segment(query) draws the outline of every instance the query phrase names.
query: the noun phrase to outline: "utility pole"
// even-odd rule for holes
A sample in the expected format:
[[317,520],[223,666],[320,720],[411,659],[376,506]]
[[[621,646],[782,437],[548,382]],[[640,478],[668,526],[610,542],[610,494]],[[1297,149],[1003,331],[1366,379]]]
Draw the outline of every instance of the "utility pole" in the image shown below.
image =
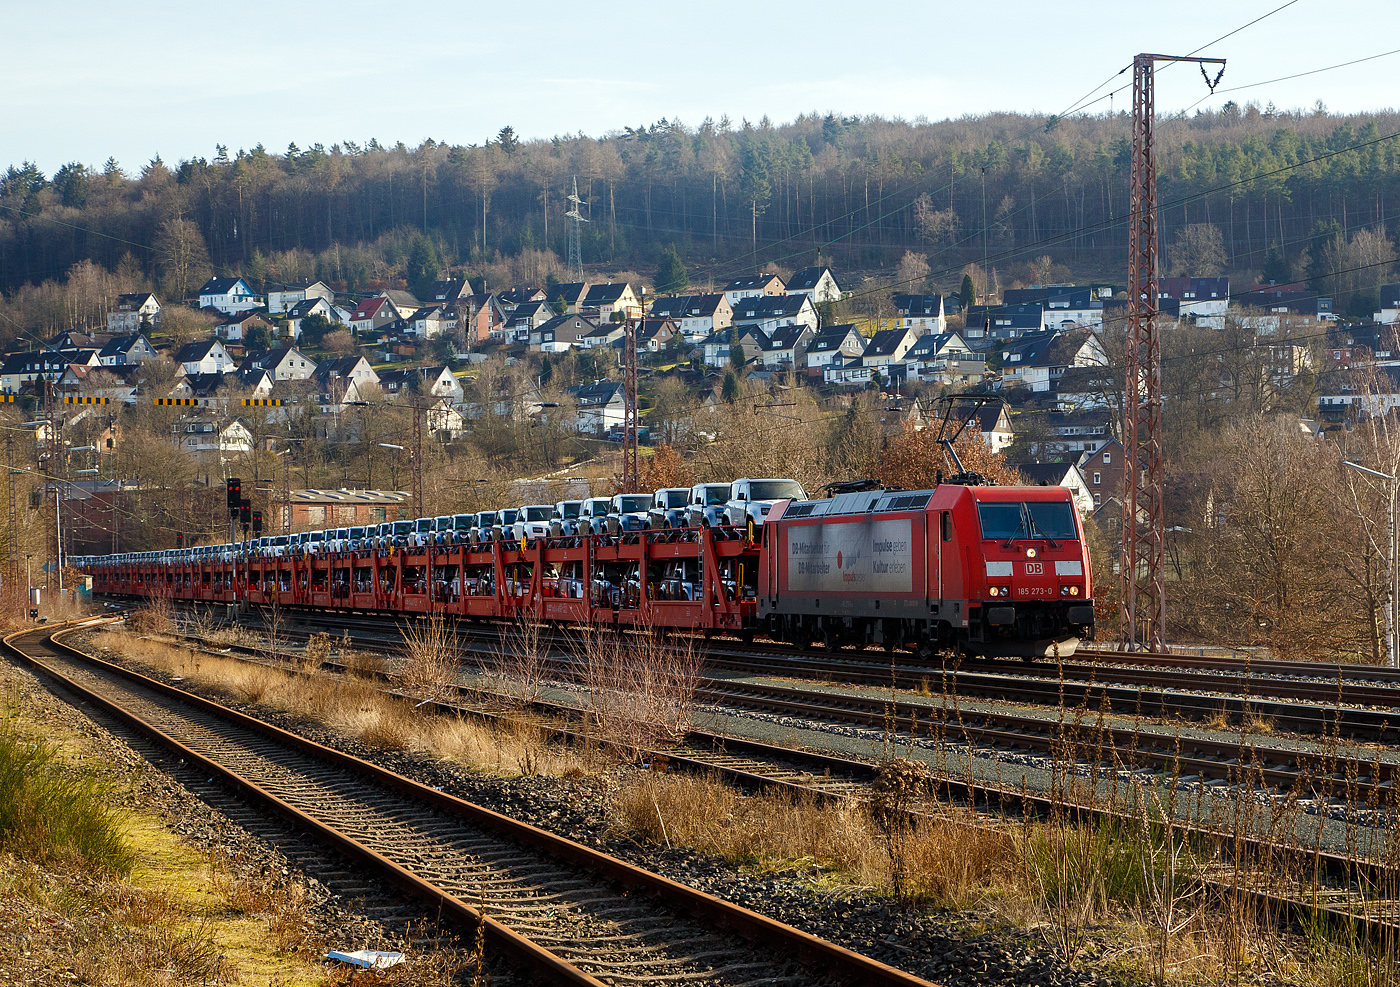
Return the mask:
[[13,452],[13,433],[7,430],[6,439],[7,490],[8,506],[7,549],[7,563],[6,578],[10,587],[17,586],[17,556],[15,539],[18,530],[15,485],[15,476],[17,472],[14,467]]
[[[1125,356],[1123,513],[1120,576],[1122,615],[1120,649],[1161,651],[1166,647],[1165,522],[1163,491],[1161,353],[1158,328],[1157,239],[1155,144],[1155,66],[1157,62],[1197,62],[1212,92],[1224,74],[1224,59],[1139,53],[1133,60],[1133,122],[1130,170],[1129,271],[1129,323]],[[1213,82],[1206,73],[1205,64],[1221,66]]]
[[422,462],[422,431],[424,411],[421,394],[414,393],[412,400],[412,435],[411,452],[412,494],[415,514],[415,518],[424,517]]
[[581,216],[579,208],[583,201],[578,194],[576,175],[573,179],[572,193],[566,199],[571,207],[565,214],[565,218],[571,220],[568,244],[568,257],[567,264],[570,275],[580,282],[584,281],[581,254],[581,224],[590,222]]
[[635,493],[639,488],[637,371],[637,341],[640,318],[629,317],[625,320],[624,339],[624,429],[622,482],[623,492]]

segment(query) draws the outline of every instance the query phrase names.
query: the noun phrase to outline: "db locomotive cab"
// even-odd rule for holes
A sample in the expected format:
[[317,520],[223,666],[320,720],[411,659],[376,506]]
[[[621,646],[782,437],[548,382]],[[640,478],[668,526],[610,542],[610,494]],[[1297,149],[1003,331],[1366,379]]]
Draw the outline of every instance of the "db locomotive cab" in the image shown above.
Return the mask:
[[1092,639],[1094,618],[1087,554],[1078,513],[1068,491],[1057,487],[968,487],[976,513],[970,532],[980,536],[980,552],[967,553],[972,559],[980,555],[981,573],[974,564],[965,574],[969,591],[967,650],[975,654],[1031,657],[1072,655],[1081,639]]

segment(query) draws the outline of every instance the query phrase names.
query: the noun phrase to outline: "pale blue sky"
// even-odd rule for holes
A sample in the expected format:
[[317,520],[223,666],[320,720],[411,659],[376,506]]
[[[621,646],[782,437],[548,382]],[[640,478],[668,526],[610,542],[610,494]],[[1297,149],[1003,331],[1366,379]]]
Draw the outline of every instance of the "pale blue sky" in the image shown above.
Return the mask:
[[[9,41],[0,69],[6,111],[0,130],[0,167],[32,158],[49,174],[69,159],[99,165],[111,154],[130,172],[158,153],[167,161],[263,143],[270,149],[351,140],[481,142],[509,123],[525,138],[581,131],[594,135],[667,117],[696,125],[706,116],[784,121],[806,111],[938,119],[997,110],[1060,112],[1144,50],[1184,54],[1285,2],[1211,2],[970,2],[640,3],[466,3],[256,0],[230,5],[143,0],[125,4],[72,0],[60,6],[8,4],[3,19]],[[1222,90],[1400,48],[1400,5],[1391,0],[1301,0],[1205,52],[1230,59]],[[1338,111],[1395,106],[1400,54],[1366,64],[1212,98],[1201,106],[1254,98],[1283,107],[1310,106],[1319,98]],[[1197,72],[1179,68],[1160,76],[1158,112],[1188,107],[1207,91]]]

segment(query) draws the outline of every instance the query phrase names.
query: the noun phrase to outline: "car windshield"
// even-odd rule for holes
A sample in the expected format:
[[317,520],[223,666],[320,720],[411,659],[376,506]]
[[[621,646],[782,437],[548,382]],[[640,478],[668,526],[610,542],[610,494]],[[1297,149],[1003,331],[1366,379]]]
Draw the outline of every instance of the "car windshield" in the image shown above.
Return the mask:
[[476,520],[475,515],[459,515],[454,517],[454,530],[466,530],[472,527]]
[[364,527],[357,527],[349,529],[349,538],[360,538],[364,537],[365,531]]
[[750,496],[751,500],[805,499],[804,492],[797,482],[789,480],[767,480],[750,482]]
[[553,513],[553,509],[548,507],[536,507],[532,506],[525,509],[526,515],[525,520],[530,521],[545,521],[550,519]]
[[609,512],[610,506],[610,501],[603,499],[588,501],[588,509],[589,516],[604,516]]
[[428,532],[434,529],[435,520],[432,518],[426,518],[416,520],[416,530],[419,532]]
[[730,498],[731,487],[727,485],[710,485],[703,488],[703,502],[706,506],[713,505],[721,505],[727,502]]
[[644,495],[621,495],[619,499],[619,511],[625,513],[646,511],[651,505],[651,497]]
[[500,522],[503,524],[509,524],[513,523],[519,519],[519,511],[516,509],[508,509],[500,513]]
[[577,518],[580,514],[582,504],[579,502],[563,502],[560,506],[560,510],[562,518]]
[[1061,502],[997,503],[984,502],[977,505],[984,539],[993,540],[1032,539],[1075,540],[1078,536],[1070,503]]
[[413,529],[413,522],[409,521],[394,522],[391,530],[393,534],[409,534]]
[[435,525],[436,531],[443,531],[450,530],[453,525],[453,520],[451,516],[443,516],[436,519]]
[[324,540],[325,536],[324,532],[319,531],[310,533],[309,541],[314,542]]
[[684,490],[668,490],[663,495],[663,506],[670,508],[679,508],[686,505],[688,497],[688,492]]

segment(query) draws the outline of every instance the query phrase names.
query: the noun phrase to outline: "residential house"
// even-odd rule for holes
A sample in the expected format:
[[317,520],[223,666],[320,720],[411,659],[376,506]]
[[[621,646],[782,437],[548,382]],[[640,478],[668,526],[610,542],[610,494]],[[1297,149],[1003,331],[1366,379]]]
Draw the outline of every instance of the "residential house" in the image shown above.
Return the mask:
[[562,352],[576,346],[582,346],[584,339],[599,328],[598,324],[589,318],[577,315],[561,315],[550,319],[531,331],[529,335],[528,347],[532,352],[553,353]]
[[1090,517],[1097,507],[1084,476],[1077,465],[1072,462],[1031,462],[1013,464],[1013,468],[1019,473],[1026,485],[1037,486],[1060,486],[1068,489],[1082,517]]
[[1069,455],[1077,460],[1081,454],[1097,449],[1113,435],[1113,416],[1108,410],[1063,411],[1056,408],[1038,412],[1024,411],[1017,421],[1031,455],[1043,459],[1059,458]]
[[1171,298],[1178,303],[1180,317],[1194,317],[1197,324],[1223,330],[1230,300],[1229,277],[1196,278],[1192,277],[1158,278],[1158,299]]
[[178,378],[168,393],[168,397],[199,401],[198,407],[226,410],[236,394],[239,399],[264,399],[271,396],[274,382],[266,371],[258,369],[248,373],[237,371],[226,374],[203,374],[185,375]]
[[681,335],[677,323],[672,318],[644,318],[637,328],[636,341],[638,353],[658,354],[664,351],[672,339]]
[[398,289],[384,289],[378,293],[380,297],[386,298],[393,302],[397,310],[401,313],[410,313],[422,307],[422,303],[412,292]]
[[412,334],[424,339],[433,339],[451,332],[456,326],[456,319],[448,315],[445,305],[438,303],[431,303],[417,310],[406,321]]
[[837,386],[854,387],[863,387],[883,378],[884,368],[874,365],[867,365],[861,356],[842,361],[833,360],[821,366],[822,379],[824,383]]
[[819,328],[819,317],[809,297],[804,295],[792,296],[757,296],[741,300],[733,309],[732,324],[739,327],[756,327],[768,335],[781,326],[792,325],[805,325],[814,332]]
[[794,370],[806,366],[806,355],[814,335],[813,329],[805,325],[789,325],[775,328],[763,344],[761,357],[764,368],[774,370]]
[[212,277],[199,290],[199,307],[207,309],[211,308],[226,314],[231,314],[263,307],[263,301],[241,277],[226,278]]
[[290,340],[300,341],[303,321],[313,316],[320,316],[333,324],[341,321],[339,311],[324,297],[317,296],[303,299],[294,303],[286,311]]
[[583,433],[601,436],[613,428],[622,426],[624,420],[625,404],[624,390],[621,383],[609,380],[600,380],[591,384],[568,387],[565,392],[576,400],[578,413],[578,430]]
[[458,300],[455,305],[456,316],[466,328],[465,334],[468,345],[484,343],[492,339],[500,339],[503,335],[503,328],[508,320],[508,314],[496,296],[491,294],[474,294]]
[[1319,387],[1318,397],[1319,413],[1329,421],[1347,421],[1363,418],[1386,416],[1400,407],[1400,367],[1388,365],[1370,367],[1326,375]]
[[580,305],[580,310],[597,310],[597,322],[602,323],[612,321],[613,315],[617,314],[621,318],[637,318],[644,314],[644,306],[630,284],[625,282],[607,283],[590,285]]
[[546,293],[542,287],[512,287],[496,293],[496,296],[508,315],[513,314],[514,310],[518,305],[528,302],[541,302],[546,301]]
[[746,299],[769,296],[778,296],[783,294],[786,286],[780,277],[774,274],[765,273],[752,276],[738,278],[727,284],[723,292],[731,307]]
[[1003,388],[1019,385],[1038,393],[1055,390],[1064,371],[1070,367],[1107,366],[1108,360],[1096,336],[1088,329],[1079,328],[1067,331],[1047,330],[1005,342],[1000,348],[1002,366]]
[[546,300],[553,307],[560,301],[564,306],[564,314],[571,315],[577,315],[592,284],[586,282],[556,283],[552,289],[548,290]]
[[543,299],[524,302],[517,305],[505,327],[505,338],[507,342],[528,343],[531,334],[555,316],[547,303]]
[[235,362],[218,338],[214,338],[187,343],[176,352],[173,358],[185,374],[222,374],[234,368]]
[[802,269],[795,272],[785,285],[784,292],[790,296],[801,294],[807,296],[815,306],[823,303],[840,301],[843,293],[829,267],[819,266]]
[[172,428],[172,437],[177,447],[206,461],[222,463],[241,455],[251,454],[253,447],[253,436],[249,429],[237,420],[222,424],[210,418],[192,417],[177,421]]
[[94,349],[100,349],[108,337],[104,334],[94,335],[84,332],[69,330],[55,335],[44,342],[42,349],[51,352],[71,353]]
[[1071,366],[1063,369],[1055,386],[1056,407],[1066,411],[1080,411],[1116,408],[1121,401],[1123,382],[1116,371],[1109,366]]
[[267,331],[270,340],[277,331],[276,325],[259,312],[253,311],[245,311],[225,316],[224,320],[215,326],[214,332],[218,339],[231,343],[243,343],[249,331],[255,327],[260,327]]
[[698,343],[708,336],[732,324],[733,307],[724,293],[667,296],[655,299],[650,308],[650,316],[658,318],[668,318],[677,322],[681,333],[689,343]]
[[[117,373],[106,371],[95,378],[93,373],[105,368],[86,365],[69,364],[55,384],[55,389],[61,393],[106,398],[110,404],[136,404],[136,384],[134,380],[128,381]],[[105,378],[107,383],[99,383]]]
[[998,453],[1009,447],[1015,441],[1015,432],[1012,426],[1008,408],[1004,401],[985,402],[964,418],[959,410],[955,409],[953,413],[956,421],[966,420],[970,427],[976,428],[993,453]]
[[867,341],[853,323],[823,327],[813,335],[806,352],[806,364],[809,370],[815,371],[833,362],[843,363],[849,360],[856,360],[863,356]]
[[589,349],[595,347],[613,345],[623,338],[625,330],[622,325],[615,323],[606,323],[599,325],[581,337],[578,344],[580,348]]
[[964,384],[980,382],[986,371],[986,357],[984,353],[973,351],[957,331],[921,335],[905,354],[906,374],[911,379],[948,384]]
[[1379,309],[1374,315],[1374,322],[1389,325],[1400,322],[1400,284],[1381,285],[1379,292]]
[[388,325],[402,319],[402,314],[391,300],[382,296],[375,296],[361,301],[350,314],[350,327],[360,333],[371,333],[379,331]]
[[456,306],[463,300],[472,297],[473,293],[468,280],[464,278],[454,278],[435,281],[428,291],[426,304],[430,305],[435,304],[448,308]]
[[460,436],[465,429],[465,417],[448,399],[444,398],[424,409],[424,423],[430,433],[442,440],[453,440]]
[[274,290],[269,290],[267,296],[267,309],[270,314],[281,314],[293,308],[297,303],[318,298],[324,300],[328,309],[334,309],[335,293],[322,281],[308,281],[304,280],[279,287]]
[[1276,331],[1284,319],[1306,323],[1333,320],[1332,299],[1309,290],[1293,290],[1293,286],[1271,286],[1257,286],[1255,291],[1242,293],[1236,301],[1240,309],[1256,310],[1264,314],[1241,316],[1241,322],[1245,325],[1260,331]]
[[906,355],[918,338],[914,330],[906,328],[895,328],[878,331],[870,340],[862,357],[863,365],[869,367],[890,367],[900,364],[900,377],[904,372],[903,365]]
[[447,366],[417,367],[385,371],[379,375],[379,386],[386,395],[398,395],[412,393],[416,384],[418,394],[448,399],[453,402],[460,402],[465,394],[462,385]]
[[964,338],[970,342],[1016,338],[1029,332],[1038,332],[1045,328],[1044,306],[1037,302],[995,306],[977,305],[968,306],[965,319]]
[[737,343],[742,349],[744,364],[760,358],[767,340],[767,334],[753,326],[741,327],[736,326],[716,332],[702,341],[703,359],[706,365],[714,367],[729,366],[732,346]]
[[1096,508],[1102,507],[1111,498],[1117,498],[1123,489],[1124,473],[1123,447],[1116,438],[1108,438],[1092,450],[1084,453],[1078,462],[1079,472],[1084,477],[1087,489]]
[[162,320],[162,308],[157,298],[150,292],[118,294],[115,310],[107,313],[107,327],[110,332],[129,333],[160,327]]
[[379,387],[379,375],[362,355],[352,355],[324,361],[317,366],[314,377],[322,393],[328,396],[329,400],[338,403],[367,400],[369,395]]
[[294,346],[289,345],[276,348],[265,353],[253,356],[244,364],[246,368],[260,368],[267,371],[276,382],[292,380],[308,380],[313,378],[318,366],[316,362]]
[[918,334],[931,333],[940,334],[946,332],[946,315],[943,296],[939,294],[894,294],[893,301],[896,311],[900,317],[900,327],[915,329]]
[[111,336],[98,353],[100,363],[107,367],[113,367],[144,363],[148,361],[158,359],[160,355],[145,336],[139,332]]

